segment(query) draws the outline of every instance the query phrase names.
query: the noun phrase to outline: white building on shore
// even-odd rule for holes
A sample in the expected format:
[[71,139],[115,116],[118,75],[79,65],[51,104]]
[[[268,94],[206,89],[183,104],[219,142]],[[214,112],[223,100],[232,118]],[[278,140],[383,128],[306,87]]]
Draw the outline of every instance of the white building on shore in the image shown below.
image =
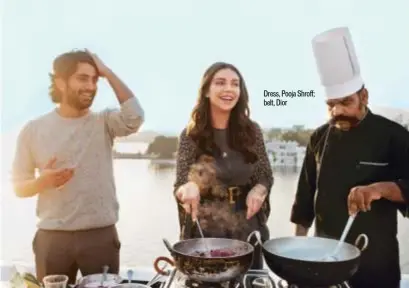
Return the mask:
[[306,147],[300,146],[297,142],[293,141],[269,140],[271,141],[266,142],[266,149],[272,166],[277,167],[301,167],[305,156]]

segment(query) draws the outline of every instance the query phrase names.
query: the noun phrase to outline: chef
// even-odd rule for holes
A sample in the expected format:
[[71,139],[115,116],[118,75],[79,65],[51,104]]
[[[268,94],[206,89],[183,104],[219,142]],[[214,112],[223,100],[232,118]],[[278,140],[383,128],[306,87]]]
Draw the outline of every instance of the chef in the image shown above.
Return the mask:
[[397,210],[408,218],[409,196],[409,132],[402,126],[379,115],[372,113],[368,106],[368,91],[365,87],[349,29],[344,27],[329,30],[318,35],[312,41],[313,51],[322,85],[325,89],[326,102],[330,121],[315,130],[311,136],[306,153],[291,214],[291,222],[296,223],[296,235],[306,235],[315,218],[315,235],[322,237],[339,239],[350,215],[357,215],[346,241],[353,244],[360,233],[365,233],[369,237],[368,248],[362,252],[360,268],[349,282],[354,288],[367,287],[386,287],[390,288],[399,287],[401,273],[399,259],[399,246],[397,238]]

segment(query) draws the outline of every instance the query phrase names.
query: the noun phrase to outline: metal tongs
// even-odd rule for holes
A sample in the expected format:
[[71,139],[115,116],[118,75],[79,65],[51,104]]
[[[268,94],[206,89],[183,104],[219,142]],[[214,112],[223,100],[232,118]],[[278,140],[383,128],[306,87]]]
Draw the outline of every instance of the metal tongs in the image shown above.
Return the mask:
[[[159,282],[162,276],[160,273],[158,273],[146,284],[148,286],[152,286],[158,282]],[[170,264],[166,263],[165,263],[162,269],[163,270]]]
[[198,229],[203,241],[203,245],[205,246],[205,255],[209,257],[211,256],[211,251],[208,246],[207,243],[206,238],[205,238],[201,227],[198,219],[197,218],[196,222]]
[[[193,221],[193,217],[192,220],[197,226],[202,239],[203,239],[203,243],[205,250],[205,255],[210,257],[211,256],[210,251],[211,251],[208,246],[207,243],[206,238],[204,236],[203,231],[201,227],[200,223],[198,219],[194,220]],[[179,205],[183,206],[180,202]]]

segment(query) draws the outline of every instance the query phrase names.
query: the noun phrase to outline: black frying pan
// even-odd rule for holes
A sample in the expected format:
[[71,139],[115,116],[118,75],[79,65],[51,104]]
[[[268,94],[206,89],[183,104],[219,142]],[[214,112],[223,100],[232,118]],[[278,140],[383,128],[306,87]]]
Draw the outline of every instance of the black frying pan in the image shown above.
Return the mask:
[[[274,273],[292,285],[305,286],[320,286],[324,287],[341,284],[348,280],[355,274],[359,267],[361,251],[366,250],[368,243],[368,237],[364,234],[360,234],[355,241],[355,246],[344,242],[342,243],[338,253],[332,259],[325,256],[331,255],[340,241],[318,237],[287,237],[272,239],[263,243],[263,255],[268,266]],[[364,242],[361,249],[356,248],[362,238]]]

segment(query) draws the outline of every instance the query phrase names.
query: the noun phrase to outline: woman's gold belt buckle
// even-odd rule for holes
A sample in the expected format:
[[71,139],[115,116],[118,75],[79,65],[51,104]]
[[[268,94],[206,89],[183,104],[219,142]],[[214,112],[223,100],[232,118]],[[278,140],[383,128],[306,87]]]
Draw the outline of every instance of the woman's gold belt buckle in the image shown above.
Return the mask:
[[235,204],[238,196],[241,194],[240,188],[236,186],[233,186],[228,188],[229,199],[229,203],[231,204]]

